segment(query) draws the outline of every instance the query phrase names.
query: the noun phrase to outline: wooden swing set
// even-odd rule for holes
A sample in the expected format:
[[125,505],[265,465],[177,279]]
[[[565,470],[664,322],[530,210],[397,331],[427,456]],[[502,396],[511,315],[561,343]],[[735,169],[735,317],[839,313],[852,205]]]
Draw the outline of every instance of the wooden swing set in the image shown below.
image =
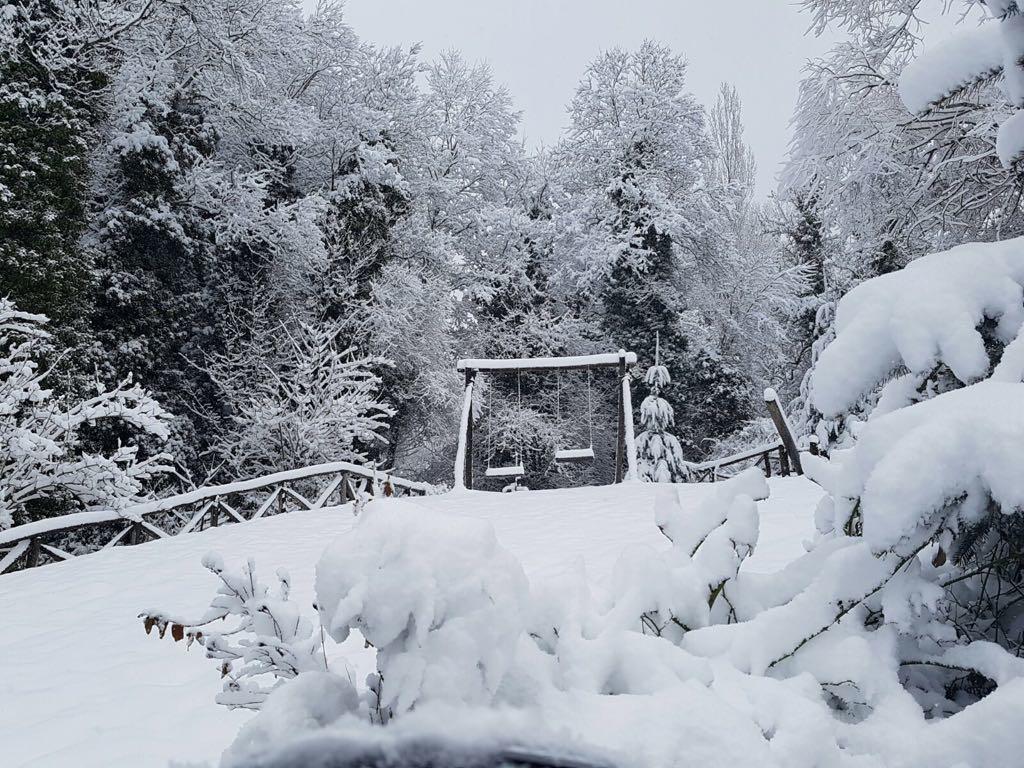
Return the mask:
[[[474,435],[473,398],[479,374],[516,373],[517,408],[522,414],[522,375],[532,373],[556,373],[556,415],[561,420],[561,373],[573,371],[585,371],[587,383],[587,422],[589,430],[589,445],[557,448],[554,457],[556,464],[589,464],[595,460],[594,435],[593,373],[595,369],[616,368],[618,373],[618,420],[615,463],[615,482],[636,478],[636,455],[630,384],[627,369],[638,361],[635,354],[621,350],[617,353],[570,357],[507,359],[462,359],[456,366],[465,376],[465,387],[455,472],[455,484],[457,488],[473,489],[473,455]],[[490,428],[487,435],[487,465],[484,476],[495,479],[507,479],[517,482],[526,474],[521,446],[511,463],[493,467]]]

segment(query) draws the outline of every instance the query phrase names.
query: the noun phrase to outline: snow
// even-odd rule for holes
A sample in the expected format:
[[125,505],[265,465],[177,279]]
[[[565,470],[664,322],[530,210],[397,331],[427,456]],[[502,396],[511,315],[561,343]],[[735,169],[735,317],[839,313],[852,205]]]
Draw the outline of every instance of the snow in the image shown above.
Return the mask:
[[627,468],[626,477],[634,481],[639,480],[637,466],[637,452],[633,420],[633,409],[629,376],[624,376],[622,382],[622,407],[625,415],[624,422],[624,437]]
[[[168,761],[214,761],[252,715],[213,704],[221,685],[215,666],[196,645],[190,650],[145,634],[137,614],[157,606],[170,612],[193,613],[208,603],[218,581],[200,566],[204,554],[213,549],[230,565],[252,557],[258,570],[286,569],[292,575],[291,594],[300,606],[313,603],[313,565],[329,542],[355,524],[349,507],[292,513],[89,555],[67,562],[0,576],[0,656],[19,662],[6,665],[0,683],[0,740],[4,745],[5,766],[166,766]],[[516,557],[532,584],[572,584],[584,573],[593,589],[608,584],[622,549],[636,544],[664,552],[670,544],[654,525],[655,507],[666,486],[629,483],[619,486],[510,494],[467,492],[388,502],[489,521],[495,528],[498,544]],[[560,721],[595,742],[654,757],[671,753],[687,740],[698,741],[716,722],[751,728],[699,685],[650,697],[555,698],[547,704],[554,728]],[[821,496],[821,490],[804,478],[771,479],[772,498],[760,505],[762,528],[757,550],[744,566],[753,573],[768,572],[800,555],[813,530],[810,511]],[[353,639],[330,654],[330,671],[359,680],[373,668],[372,652]],[[717,487],[710,485],[682,485],[668,488],[683,510],[698,508]],[[665,740],[645,746],[642,732],[631,727],[648,719],[666,730]],[[677,713],[700,705],[707,714],[687,726]],[[637,634],[635,642],[657,641]]]
[[521,477],[525,475],[525,468],[520,464],[503,467],[490,467],[486,469],[485,474],[488,477]]
[[537,358],[479,359],[460,359],[457,364],[458,371],[473,370],[479,371],[498,370],[509,370],[533,368],[575,368],[618,365],[623,360],[627,366],[635,365],[637,361],[636,353],[621,351],[616,353],[576,356]]
[[921,113],[961,89],[986,77],[993,76],[1003,69],[1004,61],[1000,23],[986,23],[976,28],[964,30],[919,54],[902,72],[899,82],[899,95],[907,109],[914,113]]
[[474,384],[471,380],[466,386],[461,412],[456,456],[454,466],[454,489],[465,489],[466,444],[470,422],[473,417],[473,398]]
[[378,650],[378,667],[383,683],[377,706],[390,708],[395,714],[404,713],[423,701],[441,701],[453,704],[488,705],[509,668],[524,627],[530,586],[520,564],[497,540],[493,527],[484,520],[443,514],[414,503],[393,500],[370,502],[351,535],[339,537],[324,553],[316,567],[316,594],[323,625],[330,636],[343,643],[355,629]]
[[572,449],[560,449],[555,452],[554,457],[555,461],[569,462],[594,459],[594,452],[591,446],[586,448]]
[[1000,125],[997,137],[997,153],[1003,166],[1008,169],[1024,156],[1024,111],[1017,111]]
[[861,499],[864,538],[878,552],[912,543],[919,529],[934,530],[941,525],[954,525],[953,521],[945,519],[954,500],[963,499],[958,527],[977,522],[977,516],[985,511],[988,497],[1006,511],[1024,508],[1024,474],[1020,469],[1020,447],[1024,442],[1024,384],[984,381],[870,420],[859,434],[857,445],[848,456],[840,456],[845,473],[838,487],[844,497]]
[[995,322],[994,336],[1007,345],[1017,337],[1024,322],[1024,238],[1000,242],[968,244],[917,259],[900,271],[874,278],[855,287],[839,302],[836,318],[836,338],[822,353],[811,378],[811,395],[814,405],[828,417],[846,411],[900,365],[914,373],[926,374],[941,362],[963,383],[973,382],[989,374],[990,362],[979,326],[986,318]]

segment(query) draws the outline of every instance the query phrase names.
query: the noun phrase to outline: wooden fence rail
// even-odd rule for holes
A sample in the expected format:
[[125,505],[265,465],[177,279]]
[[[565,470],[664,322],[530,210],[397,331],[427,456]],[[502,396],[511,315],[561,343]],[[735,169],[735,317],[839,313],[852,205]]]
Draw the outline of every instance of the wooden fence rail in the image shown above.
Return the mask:
[[254,479],[204,488],[116,510],[84,511],[33,522],[0,532],[0,574],[73,558],[78,554],[183,534],[233,522],[243,522],[295,510],[310,510],[348,503],[360,494],[397,496],[424,495],[432,491],[432,486],[392,476],[387,473],[347,462],[338,462],[307,467]]
[[[690,466],[691,480],[697,482],[714,482],[722,477],[721,470],[742,463],[760,466],[768,477],[773,475],[772,457],[777,454],[779,474],[787,476],[793,473],[803,475],[802,463],[796,440],[774,389],[766,389],[764,393],[765,404],[779,437],[777,441],[727,457]],[[817,446],[812,442],[812,454]]]
[[779,474],[785,476],[791,474],[791,468],[788,454],[782,440],[723,458],[690,466],[691,482],[714,482],[728,475],[721,470],[745,463],[751,466],[760,466],[768,477],[773,475],[773,458],[777,460]]

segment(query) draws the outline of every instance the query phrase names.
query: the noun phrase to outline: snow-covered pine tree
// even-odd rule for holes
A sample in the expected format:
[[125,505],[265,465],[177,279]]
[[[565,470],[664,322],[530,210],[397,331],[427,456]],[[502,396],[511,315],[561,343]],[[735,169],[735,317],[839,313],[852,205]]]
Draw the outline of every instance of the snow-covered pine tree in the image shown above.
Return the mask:
[[[139,449],[142,441],[159,447],[169,436],[169,416],[142,387],[132,383],[130,378],[111,390],[99,386],[94,395],[84,400],[57,395],[45,385],[55,371],[40,364],[43,357],[54,355],[44,316],[21,312],[7,299],[0,298],[0,529],[83,508],[120,508],[143,498],[149,481],[170,469],[168,456]],[[100,450],[89,436],[100,426],[119,439],[109,450]]]
[[660,395],[672,382],[667,368],[657,362],[646,371],[644,380],[650,392],[640,405],[640,423],[643,431],[635,438],[639,461],[638,470],[642,479],[651,482],[685,482],[690,475],[679,440],[668,431],[674,424],[674,413],[671,404]]

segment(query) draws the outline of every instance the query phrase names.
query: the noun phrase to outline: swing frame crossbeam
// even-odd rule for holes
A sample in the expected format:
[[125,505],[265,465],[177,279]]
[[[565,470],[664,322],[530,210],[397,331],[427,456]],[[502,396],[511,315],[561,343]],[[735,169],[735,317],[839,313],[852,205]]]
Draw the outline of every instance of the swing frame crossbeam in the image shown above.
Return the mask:
[[[615,467],[615,482],[619,483],[626,479],[636,480],[636,458],[630,384],[627,367],[637,364],[636,353],[620,350],[615,353],[568,357],[508,359],[463,359],[458,361],[457,370],[465,374],[465,389],[455,473],[455,487],[473,489],[473,456],[474,422],[472,415],[472,400],[476,379],[479,373],[514,372],[520,376],[525,373],[586,370],[616,368],[618,372],[618,416]],[[593,460],[593,445],[588,448],[562,450],[562,463],[583,462]],[[510,474],[516,469],[521,477],[522,466],[507,468]],[[492,467],[487,476],[497,476]]]

